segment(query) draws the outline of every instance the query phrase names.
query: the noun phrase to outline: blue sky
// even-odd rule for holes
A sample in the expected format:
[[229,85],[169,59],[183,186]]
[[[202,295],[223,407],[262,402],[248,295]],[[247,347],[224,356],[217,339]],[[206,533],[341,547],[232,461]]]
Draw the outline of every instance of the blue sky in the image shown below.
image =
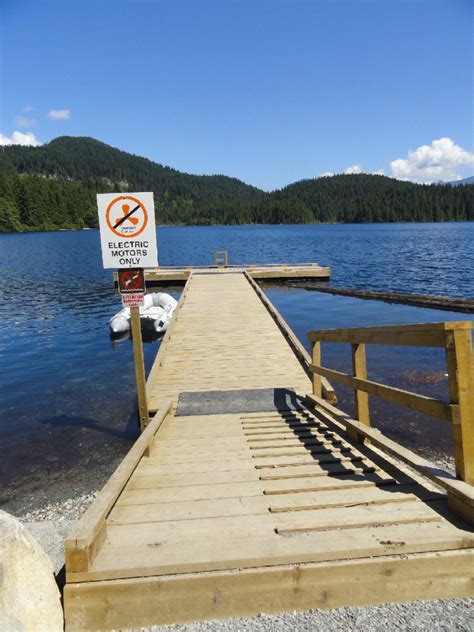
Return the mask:
[[472,13],[474,4],[469,0],[272,0],[156,1],[71,0],[53,1],[1,0],[2,99],[0,129],[3,142],[45,142],[63,134],[91,136],[123,149],[190,173],[224,173],[266,189],[276,189],[299,179],[346,171],[382,172],[405,179],[425,181],[463,177],[474,173],[472,79]]

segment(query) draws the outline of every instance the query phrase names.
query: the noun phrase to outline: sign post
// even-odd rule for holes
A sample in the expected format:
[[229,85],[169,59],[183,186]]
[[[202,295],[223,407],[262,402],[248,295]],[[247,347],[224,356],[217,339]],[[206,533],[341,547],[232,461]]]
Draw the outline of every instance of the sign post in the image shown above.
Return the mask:
[[146,392],[146,382],[140,319],[139,308],[143,303],[146,288],[144,270],[143,268],[123,268],[118,270],[118,286],[122,299],[123,306],[130,306],[132,339],[133,345],[135,373],[137,387],[139,422],[142,433],[148,423],[149,419],[148,406]]
[[104,268],[118,268],[118,285],[123,305],[130,307],[132,336],[140,428],[142,432],[149,423],[149,416],[146,389],[146,381],[139,309],[142,305],[146,289],[144,268],[158,266],[157,256],[156,233],[153,193],[138,193],[122,194],[97,194],[98,210],[103,264]]
[[137,387],[138,405],[138,412],[141,433],[145,429],[149,422],[149,416],[146,389],[146,380],[144,364],[143,346],[142,342],[140,316],[138,306],[130,308],[131,314],[131,326],[134,358],[135,374]]

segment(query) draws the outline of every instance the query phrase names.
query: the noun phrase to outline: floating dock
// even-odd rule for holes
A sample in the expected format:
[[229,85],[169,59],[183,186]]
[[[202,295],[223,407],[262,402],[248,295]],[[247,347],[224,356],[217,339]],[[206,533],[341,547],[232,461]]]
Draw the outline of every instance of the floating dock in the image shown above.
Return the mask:
[[[201,274],[207,273],[212,274],[218,273],[223,274],[235,272],[248,274],[252,279],[272,281],[330,281],[330,268],[322,266],[316,263],[276,264],[262,265],[258,264],[236,265],[227,265],[227,254],[220,264],[216,263],[212,266],[167,267],[163,266],[153,269],[147,269],[145,275],[147,287],[174,285],[184,285],[193,272]],[[116,272],[113,277],[117,284]]]
[[[66,543],[65,617],[67,630],[117,629],[296,610],[474,595],[474,487],[431,466],[358,420],[351,420],[334,405],[334,393],[326,379],[313,374],[319,350],[315,345],[311,359],[246,270],[190,271],[174,320],[159,350],[147,382],[150,422]],[[459,428],[467,428],[459,402],[432,408],[457,420]],[[439,347],[451,333],[466,330],[462,324],[433,332],[432,341]],[[457,431],[457,443],[466,442],[466,471],[472,438]],[[401,344],[413,344],[413,336],[397,333]],[[431,344],[426,331],[417,331],[422,344]],[[355,372],[360,363],[361,345],[356,345]],[[359,391],[358,406],[363,419],[364,399]],[[395,455],[411,464],[409,469]]]

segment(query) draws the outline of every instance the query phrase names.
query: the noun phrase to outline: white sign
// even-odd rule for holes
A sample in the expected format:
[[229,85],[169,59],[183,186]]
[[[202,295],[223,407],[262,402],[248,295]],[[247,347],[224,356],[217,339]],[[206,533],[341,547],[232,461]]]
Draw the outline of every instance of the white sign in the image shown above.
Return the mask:
[[98,194],[97,199],[103,264],[104,268],[130,268],[140,267],[144,268],[157,267],[158,263],[157,257],[156,230],[153,195],[152,191],[141,193],[118,193]]
[[125,294],[121,295],[122,301],[122,305],[125,307],[140,307],[144,305],[144,294]]

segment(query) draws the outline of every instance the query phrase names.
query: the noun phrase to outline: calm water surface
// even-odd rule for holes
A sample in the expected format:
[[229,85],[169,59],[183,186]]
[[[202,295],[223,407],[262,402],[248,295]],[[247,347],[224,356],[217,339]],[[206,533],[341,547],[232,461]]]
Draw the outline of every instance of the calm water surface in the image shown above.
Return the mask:
[[[98,231],[74,231],[0,236],[0,260],[4,281],[0,289],[0,313],[3,325],[0,335],[0,482],[2,486],[0,501],[11,510],[40,504],[44,498],[58,498],[99,487],[137,436],[134,402],[134,375],[130,341],[111,343],[108,332],[108,318],[121,307],[111,284],[111,272],[102,269]],[[231,263],[314,262],[331,266],[333,286],[426,293],[472,298],[474,294],[474,225],[469,223],[435,224],[209,227],[158,228],[159,257],[161,265],[210,264],[214,249],[228,249]],[[302,290],[273,287],[265,290],[305,345],[307,330],[319,328],[469,319],[466,315],[328,295]],[[368,348],[369,377],[440,397],[446,396],[445,364],[441,350]],[[423,451],[429,437],[429,452],[450,453],[450,436],[445,424],[372,400],[371,409],[376,423],[402,442]],[[350,367],[350,349],[340,345],[323,346],[324,362],[330,366],[344,370]],[[434,385],[407,385],[404,369],[437,372],[440,380]],[[159,342],[144,344],[147,368],[151,367]],[[350,412],[353,403],[350,391],[339,389],[341,405]]]

